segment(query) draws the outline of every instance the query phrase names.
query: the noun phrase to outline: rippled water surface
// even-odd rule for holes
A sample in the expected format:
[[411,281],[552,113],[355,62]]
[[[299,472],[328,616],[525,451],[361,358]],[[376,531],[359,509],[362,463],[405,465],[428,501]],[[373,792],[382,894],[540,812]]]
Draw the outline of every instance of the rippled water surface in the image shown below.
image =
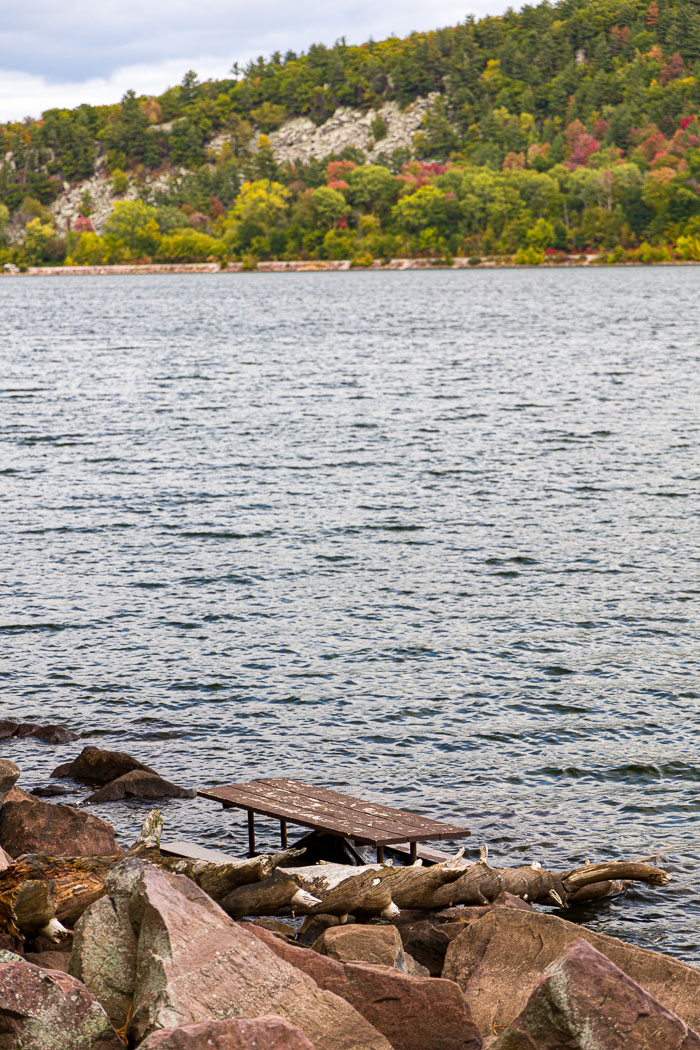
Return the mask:
[[[486,840],[494,864],[536,859],[551,868],[662,852],[675,881],[665,890],[640,889],[579,914],[589,925],[700,963],[698,672],[700,405],[697,269],[166,276],[1,279],[0,662],[3,715],[71,724],[86,742],[125,749],[181,783],[203,785],[287,774],[471,826],[470,855]],[[168,833],[244,852],[244,816],[201,800],[166,804]],[[0,751],[23,765],[21,785],[31,789],[80,747],[8,740]],[[125,844],[134,838],[146,805],[100,807]],[[274,825],[262,823],[261,844],[275,842]]]

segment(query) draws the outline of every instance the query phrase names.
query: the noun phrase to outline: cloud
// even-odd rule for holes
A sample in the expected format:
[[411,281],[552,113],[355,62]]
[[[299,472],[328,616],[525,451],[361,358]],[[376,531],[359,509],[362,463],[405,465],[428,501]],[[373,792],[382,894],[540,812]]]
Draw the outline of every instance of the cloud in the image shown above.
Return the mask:
[[[267,56],[274,51],[305,50],[313,43],[331,44],[343,35],[352,43],[447,25],[463,20],[467,12],[460,0],[434,0],[430,7],[417,0],[386,0],[381,6],[368,0],[339,0],[336,4],[319,7],[317,0],[298,0],[293,4],[279,0],[123,0],[25,0],[25,4],[4,2],[0,27],[0,120],[19,119],[51,107],[116,102],[130,86],[139,93],[157,94],[181,80],[187,69],[193,69],[203,78],[225,76],[234,61],[244,62],[260,54]],[[503,9],[498,0],[479,0],[468,9],[477,14]]]

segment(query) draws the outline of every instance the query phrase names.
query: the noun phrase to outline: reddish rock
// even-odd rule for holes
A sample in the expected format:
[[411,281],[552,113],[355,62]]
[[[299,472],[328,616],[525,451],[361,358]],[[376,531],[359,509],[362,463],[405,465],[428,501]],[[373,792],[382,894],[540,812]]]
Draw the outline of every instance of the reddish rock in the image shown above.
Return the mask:
[[596,933],[552,915],[495,907],[481,918],[467,926],[447,949],[443,976],[457,982],[463,990],[475,1021],[484,1036],[503,1029],[521,1012],[546,968],[572,943],[583,938],[694,1030],[700,1029],[700,970],[662,954],[635,947],[603,934]]
[[452,940],[464,930],[465,922],[441,922],[431,917],[414,921],[404,922],[396,921],[396,925],[401,937],[405,952],[409,954],[434,977],[441,976],[447,949]]
[[0,812],[0,843],[15,858],[28,853],[39,853],[55,856],[109,855],[119,852],[111,825],[93,815],[71,806],[47,802],[19,792],[20,798],[8,796]]
[[328,927],[312,946],[313,950],[341,961],[363,961],[371,964],[395,967],[401,971],[419,976],[428,976],[428,971],[422,967],[408,954],[404,952],[401,936],[394,925],[366,925],[356,924]]
[[454,982],[426,977],[414,977],[387,966],[355,962],[341,962],[307,948],[291,945],[264,928],[254,927],[253,932],[279,957],[312,977],[318,986],[343,998],[359,1012],[376,1029],[384,1034],[395,1050],[479,1050],[482,1044],[479,1032],[471,1017],[463,994]]
[[89,803],[101,803],[131,798],[157,799],[170,798],[196,798],[196,789],[180,787],[162,778],[156,774],[138,770],[133,770],[112,781],[89,796],[85,801]]
[[127,753],[100,749],[93,746],[87,746],[75,759],[70,762],[60,765],[51,773],[51,777],[69,777],[79,780],[100,783],[106,783],[134,770],[138,770],[157,775],[156,771],[138,761]]
[[282,1018],[274,1016],[265,1016],[249,1020],[229,1019],[216,1020],[157,1031],[140,1044],[137,1050],[316,1050],[303,1031]]
[[579,939],[563,952],[545,971],[522,1012],[492,1045],[491,1050],[592,1050],[700,1050],[700,1037],[677,1016],[668,1010],[585,940]]
[[20,775],[20,769],[14,762],[4,759],[0,759],[0,806],[13,788]]
[[[277,956],[252,931],[251,924],[234,923],[206,893],[184,876],[172,875],[136,858],[128,858],[111,871],[106,881],[107,895],[88,909],[80,922],[89,925],[91,909],[103,908],[111,900],[116,918],[123,923],[125,941],[137,937],[133,989],[124,989],[126,994],[133,994],[129,1033],[135,1044],[160,1029],[195,1024],[215,1019],[279,1015],[303,1030],[317,1050],[390,1050],[389,1042],[343,999],[319,988],[309,977]],[[92,989],[89,974],[109,968],[109,946],[100,935],[100,923],[96,923],[94,935],[75,942],[71,965]]]
[[[322,913],[316,915],[310,915],[305,918],[297,934],[296,940],[298,944],[305,946],[310,947],[316,942],[329,927],[334,927],[342,924],[339,916]],[[347,922],[354,924],[356,920],[354,916],[348,916]]]
[[45,969],[56,970],[68,973],[70,961],[70,952],[56,951],[50,951],[32,952],[24,952],[23,956],[26,961]]
[[0,951],[0,1050],[103,1050],[124,1050],[123,1044],[113,1029],[103,1009],[80,982],[60,971],[43,969],[10,952]]

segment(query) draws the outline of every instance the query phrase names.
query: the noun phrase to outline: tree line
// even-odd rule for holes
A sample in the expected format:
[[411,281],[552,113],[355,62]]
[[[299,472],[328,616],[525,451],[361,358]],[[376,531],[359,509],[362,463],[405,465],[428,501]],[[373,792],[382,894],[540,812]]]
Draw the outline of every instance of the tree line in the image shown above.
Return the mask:
[[[0,231],[25,228],[24,244],[0,247],[0,259],[26,262],[161,259],[353,258],[359,262],[398,255],[508,255],[536,261],[556,253],[592,251],[647,259],[693,254],[700,234],[700,21],[697,0],[558,0],[432,32],[358,45],[313,46],[305,54],[279,53],[232,70],[229,80],[199,82],[194,72],[156,99],[127,93],[118,105],[46,111],[40,119],[0,125]],[[379,155],[372,164],[359,147],[309,162],[277,163],[267,136],[291,116],[306,116],[319,125],[340,106],[378,109],[389,100],[402,106],[432,93],[433,101],[409,150],[380,151],[386,127],[378,115],[370,130]],[[71,231],[58,230],[49,207],[65,188],[92,177],[99,166],[123,197],[98,235],[87,196]],[[166,189],[153,190],[149,176],[163,172],[171,176]]]

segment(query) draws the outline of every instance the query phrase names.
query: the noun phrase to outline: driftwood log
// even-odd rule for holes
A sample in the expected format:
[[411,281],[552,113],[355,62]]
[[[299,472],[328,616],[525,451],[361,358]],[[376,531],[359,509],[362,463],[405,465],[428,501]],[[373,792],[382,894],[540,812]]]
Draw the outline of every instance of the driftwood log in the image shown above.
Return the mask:
[[303,867],[279,867],[298,857],[304,851],[292,849],[223,864],[161,855],[159,847],[163,822],[160,810],[153,810],[146,819],[139,839],[126,853],[65,859],[30,854],[0,873],[0,932],[22,939],[41,932],[58,940],[65,931],[64,923],[72,924],[92,902],[105,894],[105,880],[110,871],[126,857],[135,855],[171,872],[188,876],[235,918],[247,916],[328,913],[338,915],[395,917],[401,909],[439,909],[456,905],[490,904],[504,890],[529,902],[565,906],[574,901],[599,899],[634,880],[662,886],[671,880],[666,872],[645,862],[623,862],[588,865],[561,873],[550,873],[537,864],[515,868],[493,868],[488,865],[486,848],[477,864],[464,860],[461,851],[445,862],[428,867],[417,864],[404,867],[376,864],[357,867],[341,864],[320,864]]
[[278,869],[264,882],[239,886],[219,902],[234,919],[254,915],[317,914],[395,917],[401,908],[420,909],[440,909],[456,905],[486,905],[505,891],[532,903],[566,906],[575,901],[598,899],[618,890],[628,881],[642,881],[654,885],[666,885],[671,877],[661,869],[642,862],[616,862],[585,866],[560,873],[550,873],[537,864],[515,868],[491,868],[484,854],[476,864],[468,863],[458,854],[454,859],[426,868],[421,866],[397,867],[375,864],[357,868],[335,864]]
[[173,873],[187,875],[215,900],[220,900],[234,889],[249,882],[258,883],[268,879],[278,864],[299,856],[302,851],[291,849],[272,855],[265,854],[224,864],[161,855],[159,848],[163,822],[160,810],[153,810],[147,817],[138,840],[128,851],[113,855],[70,858],[28,855],[0,873],[0,932],[16,937],[26,937],[41,932],[57,941],[65,931],[64,923],[73,924],[88,906],[106,893],[104,881],[110,871],[126,857],[137,856]]

